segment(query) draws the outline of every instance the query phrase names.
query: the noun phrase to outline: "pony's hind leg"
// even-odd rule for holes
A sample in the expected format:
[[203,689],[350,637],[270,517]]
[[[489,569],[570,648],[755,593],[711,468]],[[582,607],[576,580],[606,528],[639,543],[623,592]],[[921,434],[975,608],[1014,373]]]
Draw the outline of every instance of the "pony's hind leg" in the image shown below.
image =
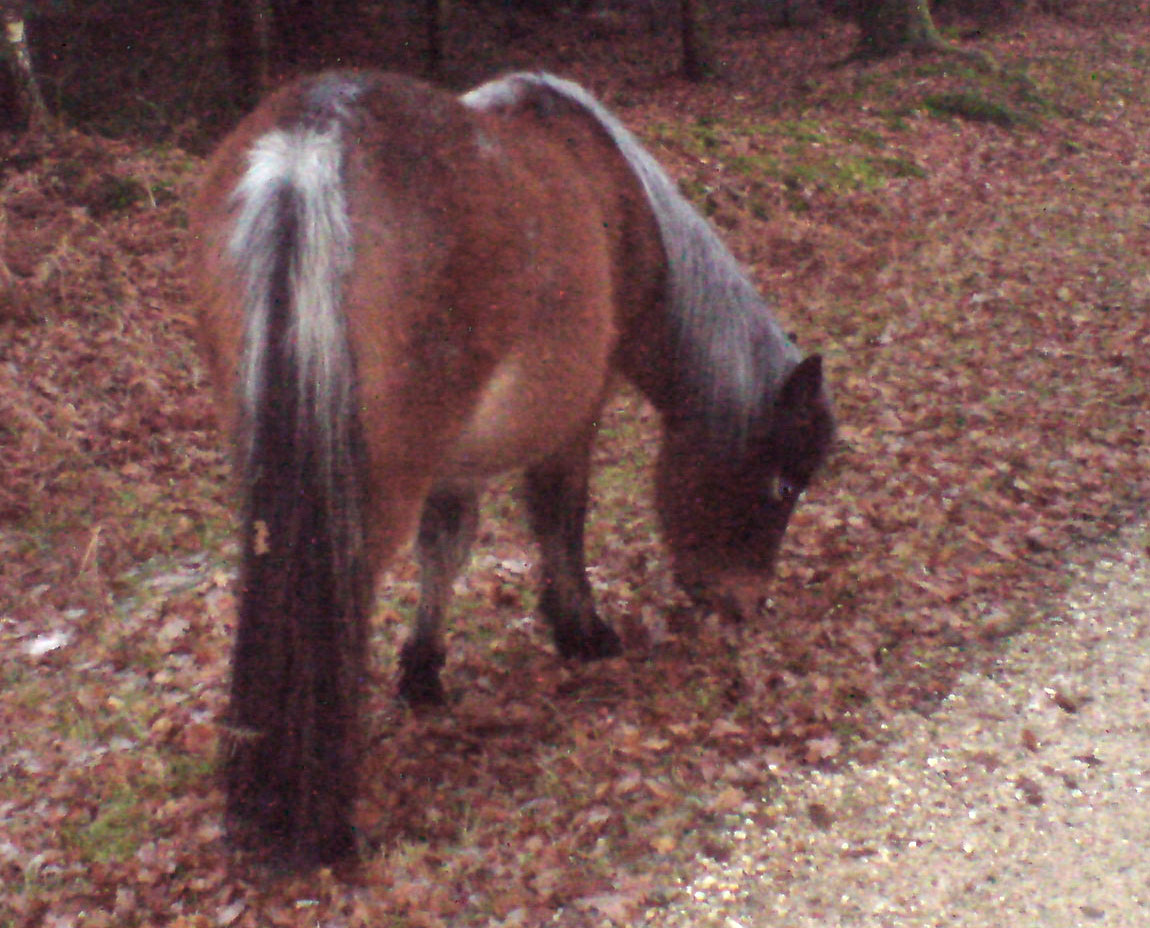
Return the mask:
[[526,499],[532,528],[540,544],[542,556],[542,588],[538,608],[551,627],[556,648],[562,657],[589,660],[613,656],[622,652],[622,644],[616,632],[597,615],[584,563],[584,525],[588,504],[588,484],[590,457],[590,437],[563,456],[559,456],[528,470],[526,474]]
[[434,489],[425,502],[417,537],[417,550],[421,573],[421,589],[416,628],[402,649],[400,657],[401,669],[399,692],[404,701],[418,705],[438,705],[446,701],[439,675],[446,656],[441,640],[441,625],[450,600],[454,578],[465,563],[475,535],[478,521],[478,489],[453,487]]

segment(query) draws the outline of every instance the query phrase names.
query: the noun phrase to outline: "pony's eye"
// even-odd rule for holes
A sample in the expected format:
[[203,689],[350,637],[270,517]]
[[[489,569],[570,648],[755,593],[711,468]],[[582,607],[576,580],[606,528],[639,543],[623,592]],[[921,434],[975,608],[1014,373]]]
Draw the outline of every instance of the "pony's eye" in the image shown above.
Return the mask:
[[797,498],[801,491],[797,483],[780,474],[773,474],[769,479],[767,489],[769,499],[774,502],[791,502]]

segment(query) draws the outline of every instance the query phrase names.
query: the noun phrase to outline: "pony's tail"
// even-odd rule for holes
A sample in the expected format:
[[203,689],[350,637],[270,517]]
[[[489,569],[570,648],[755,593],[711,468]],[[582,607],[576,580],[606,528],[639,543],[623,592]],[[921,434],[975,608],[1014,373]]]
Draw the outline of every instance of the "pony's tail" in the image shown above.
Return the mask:
[[303,865],[333,860],[354,850],[350,812],[355,791],[360,686],[365,670],[370,588],[364,541],[365,450],[355,407],[354,365],[341,302],[352,236],[343,185],[343,150],[337,126],[268,132],[249,151],[248,168],[236,191],[236,220],[229,249],[245,283],[245,332],[240,374],[242,407],[240,459],[244,500],[238,629],[235,644],[225,760],[228,822],[236,842]]

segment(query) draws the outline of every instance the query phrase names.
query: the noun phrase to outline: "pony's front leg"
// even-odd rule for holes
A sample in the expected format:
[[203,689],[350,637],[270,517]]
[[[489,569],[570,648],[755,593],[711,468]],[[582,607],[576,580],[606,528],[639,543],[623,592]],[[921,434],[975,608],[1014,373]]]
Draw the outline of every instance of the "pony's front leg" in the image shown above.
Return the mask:
[[570,449],[566,455],[558,456],[526,471],[526,498],[531,524],[541,547],[542,559],[542,588],[538,608],[551,627],[556,648],[562,657],[589,660],[613,656],[622,653],[622,644],[616,632],[597,615],[590,586],[586,576],[584,556],[584,525],[588,504],[588,485],[591,440],[589,436]]
[[402,649],[400,657],[401,669],[399,692],[403,699],[414,705],[438,705],[446,701],[439,675],[446,656],[441,640],[441,625],[450,601],[454,578],[465,563],[475,535],[478,521],[478,489],[435,488],[425,502],[417,538],[417,550],[421,572],[421,591],[416,628]]

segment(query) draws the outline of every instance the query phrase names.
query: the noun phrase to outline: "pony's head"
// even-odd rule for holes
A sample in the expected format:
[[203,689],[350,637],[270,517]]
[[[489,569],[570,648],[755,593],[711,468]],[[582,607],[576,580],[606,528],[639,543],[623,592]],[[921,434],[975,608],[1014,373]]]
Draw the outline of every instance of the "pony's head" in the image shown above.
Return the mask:
[[834,429],[831,407],[823,385],[821,357],[814,354],[794,366],[736,451],[721,454],[688,423],[669,422],[657,466],[657,508],[678,581],[691,596],[738,620],[758,612],[788,523],[798,500],[829,452]]

